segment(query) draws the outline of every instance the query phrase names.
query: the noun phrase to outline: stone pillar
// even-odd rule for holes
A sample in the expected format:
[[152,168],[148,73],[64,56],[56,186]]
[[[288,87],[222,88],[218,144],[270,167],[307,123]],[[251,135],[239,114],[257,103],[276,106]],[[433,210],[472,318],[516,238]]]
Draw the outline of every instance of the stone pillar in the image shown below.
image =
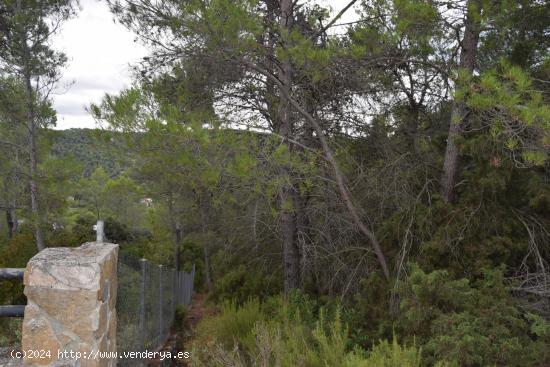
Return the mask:
[[87,243],[77,248],[48,248],[37,254],[29,261],[24,275],[25,293],[28,301],[23,322],[22,351],[40,351],[41,355],[31,356],[27,355],[23,362],[27,366],[116,366],[116,359],[107,352],[116,352],[116,313],[118,245],[106,243]]

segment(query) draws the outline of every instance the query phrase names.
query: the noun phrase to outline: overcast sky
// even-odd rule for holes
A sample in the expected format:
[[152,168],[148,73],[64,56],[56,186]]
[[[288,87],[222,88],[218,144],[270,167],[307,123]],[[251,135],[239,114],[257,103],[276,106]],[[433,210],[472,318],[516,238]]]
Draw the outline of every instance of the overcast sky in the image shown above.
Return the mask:
[[[95,128],[95,123],[85,110],[86,106],[93,102],[99,102],[105,93],[116,93],[126,87],[131,83],[129,66],[136,63],[139,59],[147,54],[147,50],[134,40],[135,36],[121,25],[113,22],[113,17],[104,2],[96,0],[80,0],[81,9],[77,17],[66,22],[54,41],[54,47],[66,53],[69,59],[68,65],[64,72],[58,93],[54,97],[54,105],[58,115],[57,129],[80,128]],[[319,0],[322,4],[331,6],[335,14],[347,4],[350,0]],[[355,11],[350,9],[341,22],[346,22],[355,18]]]

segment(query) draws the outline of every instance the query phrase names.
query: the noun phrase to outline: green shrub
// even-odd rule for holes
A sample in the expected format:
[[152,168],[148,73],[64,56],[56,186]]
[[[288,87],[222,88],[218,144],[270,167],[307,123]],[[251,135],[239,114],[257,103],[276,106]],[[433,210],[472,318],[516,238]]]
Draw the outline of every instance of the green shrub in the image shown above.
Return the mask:
[[230,270],[217,280],[211,298],[217,302],[230,299],[235,301],[239,304],[241,304],[251,297],[259,297],[261,300],[276,293],[281,289],[276,284],[272,284],[262,271],[248,268],[243,265]]
[[94,241],[96,237],[96,233],[93,229],[93,225],[97,223],[97,218],[91,213],[89,212],[84,214],[80,214],[76,217],[74,225],[70,229],[71,233],[75,238],[77,243],[76,246],[78,246],[85,242]]
[[[421,355],[420,350],[415,347],[407,347],[399,345],[395,336],[391,344],[385,340],[374,346],[371,352],[367,354],[361,351],[356,351],[348,356],[345,366],[348,367],[421,367]],[[445,365],[441,364],[438,366],[442,367]]]
[[22,331],[23,318],[0,318],[0,347],[12,347],[21,345]]
[[86,239],[77,234],[76,234],[69,230],[65,229],[58,229],[47,233],[46,241],[48,247],[76,247],[81,245],[86,242],[91,240],[90,238]]
[[175,330],[179,331],[183,331],[185,327],[185,323],[187,314],[187,307],[184,305],[177,305],[176,308],[175,313],[174,324]]
[[203,288],[205,281],[205,269],[203,248],[198,244],[188,239],[182,243],[181,249],[180,247],[181,270],[188,272],[190,272],[195,268],[194,289],[200,292]]
[[212,317],[205,319],[198,325],[197,334],[197,340],[205,344],[213,341],[227,349],[231,349],[235,346],[241,348],[251,348],[255,344],[253,332],[255,324],[265,319],[265,315],[261,310],[259,301],[256,299],[251,299],[246,302],[240,307],[233,301],[227,301],[222,304],[220,313]]
[[479,366],[494,365],[521,366],[540,365],[549,361],[549,354],[547,350],[548,336],[545,332],[547,323],[543,320],[523,313],[511,295],[504,281],[503,271],[499,270],[484,270],[484,277],[472,285],[467,279],[452,280],[446,271],[434,271],[427,274],[414,265],[411,274],[401,291],[401,315],[396,324],[396,328],[404,337],[413,338],[422,346],[423,355],[428,363],[432,364],[439,360],[446,361],[464,366]]
[[126,224],[119,221],[112,217],[110,217],[105,220],[105,235],[109,241],[119,244],[134,240],[134,236],[128,228]]
[[350,327],[350,344],[359,346],[366,349],[372,347],[372,340],[385,339],[391,339],[393,334],[392,323],[392,318],[389,312],[390,294],[387,284],[380,273],[374,272],[360,281],[360,287],[358,291],[345,305],[343,315],[343,319]]

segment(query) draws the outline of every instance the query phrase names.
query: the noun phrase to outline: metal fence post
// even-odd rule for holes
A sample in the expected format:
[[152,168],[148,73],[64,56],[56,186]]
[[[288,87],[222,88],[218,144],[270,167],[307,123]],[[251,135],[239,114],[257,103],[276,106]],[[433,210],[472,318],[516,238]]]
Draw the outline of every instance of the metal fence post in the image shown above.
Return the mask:
[[162,279],[162,275],[163,265],[159,265],[159,343],[162,342],[163,334],[163,291],[162,286],[163,284]]
[[188,305],[188,297],[189,279],[189,273],[186,272],[182,275],[184,275],[184,293],[183,291],[184,297],[184,301],[185,305]]
[[194,286],[195,268],[195,264],[193,264],[193,266],[190,278],[190,284],[189,299],[189,303],[191,303],[193,291],[194,290]]
[[145,290],[145,283],[147,259],[141,259],[140,262],[141,267],[140,292],[140,303],[139,326],[139,346],[138,344],[139,351],[145,350]]

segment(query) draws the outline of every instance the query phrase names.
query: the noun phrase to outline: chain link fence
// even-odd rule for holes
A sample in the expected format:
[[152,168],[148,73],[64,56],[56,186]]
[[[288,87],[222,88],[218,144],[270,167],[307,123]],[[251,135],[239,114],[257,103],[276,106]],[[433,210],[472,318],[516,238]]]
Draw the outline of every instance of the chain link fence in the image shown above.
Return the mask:
[[[153,264],[144,259],[140,259],[120,253],[118,263],[117,325],[117,349],[119,353],[134,351],[154,351],[161,347],[168,338],[178,305],[189,305],[191,300],[195,270],[188,272],[176,271],[161,265]],[[119,360],[118,365],[123,366],[136,365],[136,360]]]

